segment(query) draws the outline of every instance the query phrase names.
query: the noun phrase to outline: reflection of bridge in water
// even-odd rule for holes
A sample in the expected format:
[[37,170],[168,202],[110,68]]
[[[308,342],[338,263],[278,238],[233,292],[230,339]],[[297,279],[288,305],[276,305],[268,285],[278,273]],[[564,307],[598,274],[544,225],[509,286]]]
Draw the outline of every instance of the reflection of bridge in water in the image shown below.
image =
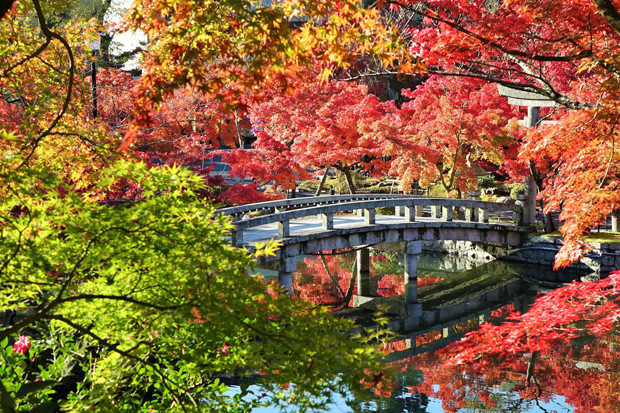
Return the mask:
[[[404,357],[439,348],[449,342],[457,339],[466,332],[476,328],[478,324],[488,320],[492,312],[501,307],[511,305],[513,309],[522,313],[526,312],[536,296],[537,285],[531,283],[533,275],[539,279],[567,282],[574,279],[575,273],[560,274],[539,266],[496,261],[474,263],[466,258],[451,256],[432,256],[425,254],[419,256],[421,277],[430,276],[442,280],[417,289],[416,309],[407,299],[409,284],[405,281],[406,294],[390,297],[381,296],[379,291],[378,276],[371,277],[369,271],[356,271],[355,278],[357,294],[352,296],[352,307],[337,312],[341,316],[350,318],[363,327],[372,326],[374,316],[379,309],[389,319],[388,327],[409,340]],[[441,333],[441,340],[437,340],[431,345],[425,340],[423,346],[416,345],[416,337],[422,337],[433,331]],[[443,269],[438,269],[436,263],[426,266],[429,261],[444,261]],[[471,327],[466,331],[459,327],[463,322]],[[359,264],[359,254],[366,254],[358,249],[356,268]],[[381,250],[386,246],[378,244],[377,249]],[[394,246],[390,245],[389,250],[394,251]]]
[[[400,243],[404,257],[404,272],[405,294],[399,298],[394,298],[391,307],[397,307],[396,303],[400,300],[401,313],[392,328],[400,332],[414,331],[428,325],[443,322],[459,311],[475,311],[496,298],[515,295],[521,287],[521,279],[516,275],[506,278],[504,274],[498,273],[482,277],[476,283],[455,281],[453,285],[443,284],[441,296],[446,299],[448,290],[455,295],[457,301],[450,308],[438,307],[426,288],[418,295],[417,280],[418,257],[422,251],[422,240],[462,240],[481,244],[517,248],[523,243],[529,230],[529,211],[521,206],[469,200],[419,197],[396,195],[361,195],[312,197],[260,203],[222,209],[219,213],[233,216],[236,229],[232,237],[236,245],[251,248],[254,243],[276,239],[282,244],[276,257],[261,258],[278,260],[278,282],[287,290],[292,291],[292,275],[296,268],[298,256],[323,251],[346,248],[357,248],[357,263],[358,295],[355,300],[359,308],[376,305],[379,299],[368,294],[364,286],[369,275],[369,257],[368,246],[392,242]],[[475,299],[469,292],[484,293],[487,298]]]
[[[389,328],[400,335],[391,349],[390,360],[398,360],[438,349],[474,330],[482,323],[500,320],[511,311],[527,312],[535,298],[539,287],[528,280],[534,276],[540,279],[568,282],[575,277],[575,273],[562,274],[534,265],[510,263],[501,261],[475,262],[463,257],[449,256],[424,253],[418,257],[419,276],[423,279],[430,277],[439,281],[418,289],[418,302],[423,310],[417,318],[412,316],[404,295],[386,296],[381,286],[382,274],[361,274],[355,270],[354,279],[357,294],[352,296],[352,306],[336,312],[339,316],[352,319],[362,327],[374,327],[374,317],[378,309],[387,317]],[[375,251],[371,251],[371,256],[382,256],[383,251],[396,251],[395,245],[377,245]],[[338,281],[330,277],[335,286]],[[359,256],[359,250],[351,253]],[[359,259],[352,269],[359,265]]]

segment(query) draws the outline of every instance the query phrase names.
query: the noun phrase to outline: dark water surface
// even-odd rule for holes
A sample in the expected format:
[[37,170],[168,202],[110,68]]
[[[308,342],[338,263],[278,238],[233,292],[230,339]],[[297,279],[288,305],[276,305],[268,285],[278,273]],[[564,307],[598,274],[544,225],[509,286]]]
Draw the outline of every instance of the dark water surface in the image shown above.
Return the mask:
[[[423,325],[420,332],[403,334],[386,348],[390,365],[399,372],[394,387],[380,391],[381,395],[372,401],[357,404],[366,412],[595,412],[609,413],[620,411],[620,358],[617,350],[620,343],[617,335],[604,339],[589,337],[552,348],[534,358],[527,353],[520,362],[508,364],[498,360],[483,371],[473,371],[462,366],[438,367],[450,354],[446,352],[447,346],[484,322],[499,323],[511,311],[526,312],[538,295],[569,279],[540,267],[517,265],[497,261],[481,263],[443,255],[423,254],[418,261],[418,296],[425,310],[445,308],[465,299],[489,304],[470,312],[455,312],[451,318],[435,325]],[[300,258],[293,282],[294,295],[317,304],[327,305],[361,320],[378,303],[387,306],[393,318],[403,317],[403,301],[397,297],[405,291],[402,256],[387,249],[371,251],[370,277],[363,286],[353,275],[356,271],[355,253],[334,253]],[[343,401],[329,407],[329,412],[351,412]],[[257,412],[275,412],[280,410],[264,408]],[[504,296],[499,297],[496,291],[504,291]]]

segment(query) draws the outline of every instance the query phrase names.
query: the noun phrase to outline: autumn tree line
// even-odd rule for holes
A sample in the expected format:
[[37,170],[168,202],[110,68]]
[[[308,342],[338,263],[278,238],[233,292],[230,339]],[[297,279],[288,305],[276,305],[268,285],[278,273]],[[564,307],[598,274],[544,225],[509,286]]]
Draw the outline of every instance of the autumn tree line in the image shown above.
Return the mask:
[[[354,404],[388,379],[375,348],[387,334],[379,328],[355,338],[342,339],[352,324],[270,290],[260,279],[244,275],[258,254],[273,254],[277,245],[260,246],[254,256],[225,242],[232,223],[214,215],[214,202],[252,202],[294,187],[294,183],[335,168],[349,178],[352,171],[398,178],[403,189],[440,183],[450,196],[459,196],[476,187],[473,165],[491,166],[515,183],[531,176],[538,184],[545,212],[559,211],[564,244],[556,260],[558,267],[579,259],[589,248],[583,236],[619,207],[620,150],[617,145],[620,15],[611,0],[489,2],[455,0],[358,2],[351,0],[285,0],[265,6],[261,1],[137,0],[120,24],[106,27],[104,17],[110,1],[20,0],[2,3],[0,62],[0,243],[1,309],[5,312],[0,338],[0,403],[4,411],[101,409],[111,411],[246,411],[263,404],[323,408],[332,394],[355,394]],[[139,30],[149,36],[148,50],[142,55],[142,75],[138,80],[112,67],[97,72],[97,117],[93,116],[89,69],[94,58],[87,45],[104,33],[104,46],[114,31]],[[516,123],[525,114],[499,95],[497,85],[542,95],[558,104],[541,115],[555,123],[528,130]],[[223,154],[235,176],[254,179],[254,185],[272,183],[272,193],[257,193],[254,187],[226,186],[210,173],[208,159],[222,147],[238,148]],[[232,395],[219,378],[231,371],[243,376],[264,377],[265,393]],[[250,151],[240,146],[249,132],[257,138]]]

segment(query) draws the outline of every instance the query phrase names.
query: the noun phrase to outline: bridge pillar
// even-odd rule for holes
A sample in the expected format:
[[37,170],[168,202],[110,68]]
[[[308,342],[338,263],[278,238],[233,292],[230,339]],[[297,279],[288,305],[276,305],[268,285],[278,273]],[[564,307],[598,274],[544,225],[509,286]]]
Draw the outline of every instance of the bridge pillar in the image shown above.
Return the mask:
[[404,260],[405,301],[407,310],[411,317],[420,317],[422,314],[422,305],[417,300],[417,260],[418,256],[422,251],[422,245],[421,241],[413,241],[408,243],[405,250]]
[[286,258],[280,258],[280,264],[278,274],[278,285],[286,291],[288,295],[292,295],[293,290],[292,287],[292,281],[293,273],[297,267],[297,261],[296,257],[288,257]]
[[242,247],[244,242],[243,231],[244,230],[233,229],[232,232],[232,241],[234,245],[238,247]]
[[371,296],[370,273],[370,254],[368,248],[361,248],[356,251],[356,257],[357,261],[356,265],[357,269],[356,277],[357,289],[357,294],[360,296]]

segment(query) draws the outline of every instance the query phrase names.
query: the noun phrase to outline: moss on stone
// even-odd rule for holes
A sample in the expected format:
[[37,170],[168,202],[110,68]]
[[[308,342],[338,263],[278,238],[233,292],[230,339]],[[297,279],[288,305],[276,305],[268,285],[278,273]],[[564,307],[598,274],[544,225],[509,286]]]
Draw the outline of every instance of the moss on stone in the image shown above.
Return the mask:
[[[586,242],[603,243],[620,243],[620,232],[605,231],[603,232],[595,232],[585,237]],[[529,235],[536,236],[546,237],[553,238],[562,238],[561,234],[558,230],[554,232],[545,234],[535,233]]]

